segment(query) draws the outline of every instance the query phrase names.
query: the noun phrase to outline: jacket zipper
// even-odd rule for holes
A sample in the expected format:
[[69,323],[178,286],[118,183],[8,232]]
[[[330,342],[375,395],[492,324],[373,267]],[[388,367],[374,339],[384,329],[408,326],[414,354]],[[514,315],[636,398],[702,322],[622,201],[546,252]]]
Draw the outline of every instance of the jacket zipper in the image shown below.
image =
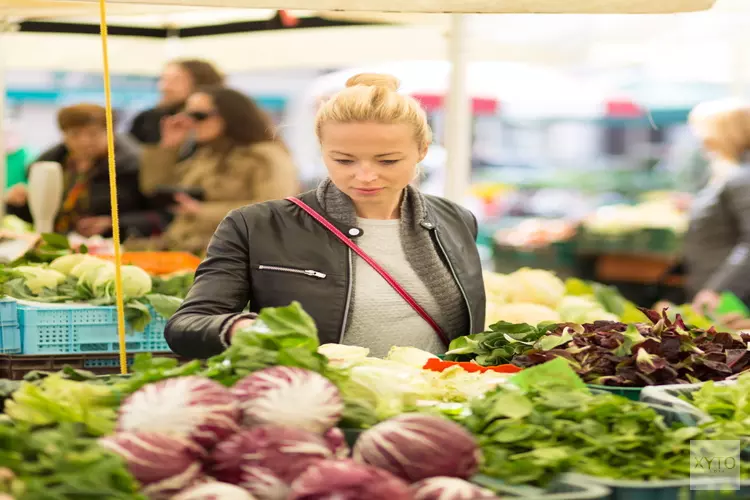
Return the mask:
[[323,273],[317,271],[311,270],[305,270],[283,267],[275,266],[259,265],[258,268],[260,270],[265,270],[282,272],[286,272],[296,274],[304,275],[320,279],[324,279],[327,275]]
[[449,269],[461,293],[467,308],[470,323],[469,328],[469,333],[473,333],[473,317],[470,303],[463,287],[456,273],[453,265],[443,246],[439,236],[437,228],[433,228],[434,236],[439,248],[448,264]]
[[343,320],[340,332],[339,343],[343,343],[346,327],[347,327],[348,317],[351,301],[353,279],[352,278],[352,250],[349,248],[347,248],[347,266],[348,270],[347,279],[347,293],[343,318]]

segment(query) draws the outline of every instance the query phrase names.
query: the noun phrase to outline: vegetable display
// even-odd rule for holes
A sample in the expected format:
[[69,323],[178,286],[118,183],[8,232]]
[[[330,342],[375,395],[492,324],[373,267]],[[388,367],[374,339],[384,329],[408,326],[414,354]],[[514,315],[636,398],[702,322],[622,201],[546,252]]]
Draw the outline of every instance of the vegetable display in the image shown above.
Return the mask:
[[310,467],[293,483],[289,500],[358,500],[362,499],[383,500],[413,500],[408,484],[388,473],[378,468],[347,460],[341,461],[324,461]]
[[[521,367],[533,366],[560,357],[567,359],[584,381],[595,384],[604,385],[640,387],[652,385],[679,384],[711,380],[721,380],[744,370],[750,362],[750,335],[718,332],[714,329],[706,331],[688,328],[679,316],[672,322],[665,313],[643,310],[652,324],[641,323],[634,325],[612,322],[597,322],[592,324],[568,326],[562,325],[541,340],[539,347],[514,358],[513,363]],[[552,339],[547,346],[540,345],[548,339]]]
[[[87,303],[94,306],[113,305],[115,301],[115,268],[113,263],[84,253],[66,253],[49,262],[36,262],[0,268],[0,281],[4,295],[17,299],[35,303]],[[128,323],[137,331],[142,331],[151,320],[150,305],[160,315],[168,318],[173,314],[182,302],[182,290],[175,284],[167,284],[164,278],[153,278],[138,266],[126,265],[121,267],[121,273]],[[159,286],[159,291],[154,290],[155,279]],[[183,275],[180,279],[184,282],[187,278]]]
[[118,430],[126,432],[157,432],[178,435],[194,441],[208,450],[218,442],[238,431],[241,413],[239,401],[227,388],[206,378],[195,376],[171,379],[148,385],[128,398],[119,409]]
[[310,466],[318,462],[332,457],[331,451],[322,437],[304,430],[274,425],[264,425],[242,431],[219,443],[213,451],[207,463],[211,475],[221,481],[242,486],[249,491],[260,500],[283,500],[289,495],[291,483]]
[[[746,439],[748,375],[741,377],[732,390],[710,383],[690,395],[692,403],[711,415],[715,421],[692,427],[663,419],[658,408],[587,388],[586,382],[637,386],[717,378],[742,371],[750,362],[746,335],[688,328],[681,319],[644,310],[651,323],[630,324],[608,321],[538,325],[496,323],[490,331],[455,340],[450,356],[461,360],[445,362],[418,349],[394,347],[385,359],[370,359],[368,350],[349,346],[320,346],[314,322],[296,302],[287,307],[263,309],[252,325],[235,334],[230,348],[205,362],[137,356],[129,375],[98,376],[69,368],[55,374],[30,374],[26,382],[5,386],[5,415],[0,421],[0,492],[21,500],[72,500],[91,498],[150,500],[224,499],[229,500],[490,500],[495,494],[470,482],[520,484],[544,488],[564,473],[575,472],[603,478],[636,480],[685,479],[691,474],[690,441],[698,439]],[[750,463],[740,461],[741,477],[750,477]],[[58,264],[74,268],[81,264],[69,259]],[[480,365],[514,363],[494,370]],[[351,450],[346,442],[360,429]]]
[[458,478],[452,477],[433,477],[419,482],[413,485],[412,490],[414,496],[414,500],[489,500],[497,498],[495,494],[491,491]]
[[477,445],[472,435],[460,426],[446,419],[432,415],[404,414],[379,424],[361,435],[354,448],[353,453],[355,460],[387,470],[399,477],[411,482],[416,482],[430,477],[449,476],[467,479],[476,473],[481,459]]
[[525,393],[503,387],[472,403],[472,415],[463,422],[477,436],[485,459],[482,468],[483,473],[513,483],[544,484],[562,472],[573,471],[606,478],[640,480],[687,478],[690,474],[690,439],[702,439],[703,431],[694,427],[673,428],[667,426],[660,415],[647,405],[608,393],[594,395],[586,389],[556,384],[552,379],[548,385],[538,384],[536,388]]
[[315,433],[324,433],[333,427],[340,419],[344,406],[337,387],[323,376],[305,369],[290,367],[272,367],[257,372],[240,381],[232,387],[232,393],[240,403],[245,422],[249,424],[272,423],[305,429]]

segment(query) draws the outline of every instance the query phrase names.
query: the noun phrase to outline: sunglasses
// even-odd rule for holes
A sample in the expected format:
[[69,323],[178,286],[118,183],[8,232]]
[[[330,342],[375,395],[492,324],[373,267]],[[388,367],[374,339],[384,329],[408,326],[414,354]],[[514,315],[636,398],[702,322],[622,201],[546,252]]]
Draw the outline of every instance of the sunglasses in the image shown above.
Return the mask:
[[201,122],[206,120],[216,115],[216,111],[205,112],[207,111],[190,111],[184,113],[193,120],[197,122]]

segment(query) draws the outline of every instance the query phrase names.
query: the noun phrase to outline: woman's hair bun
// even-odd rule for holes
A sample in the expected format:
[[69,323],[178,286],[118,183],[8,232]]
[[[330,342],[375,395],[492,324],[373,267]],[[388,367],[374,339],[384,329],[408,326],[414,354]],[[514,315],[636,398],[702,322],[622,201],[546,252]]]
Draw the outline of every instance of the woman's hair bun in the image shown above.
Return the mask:
[[346,83],[346,87],[353,87],[358,85],[384,88],[393,91],[398,91],[401,82],[395,77],[389,74],[367,73],[361,73],[349,78]]

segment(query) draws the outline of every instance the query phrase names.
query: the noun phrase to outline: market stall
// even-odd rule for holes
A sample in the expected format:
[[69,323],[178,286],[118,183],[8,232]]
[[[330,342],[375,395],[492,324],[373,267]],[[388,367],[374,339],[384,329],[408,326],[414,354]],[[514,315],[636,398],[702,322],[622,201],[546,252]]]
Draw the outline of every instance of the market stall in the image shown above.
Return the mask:
[[[101,498],[190,500],[209,498],[279,500],[345,499],[398,500],[525,498],[569,499],[678,498],[699,488],[721,499],[748,495],[750,467],[740,450],[748,444],[745,368],[750,364],[750,336],[697,324],[705,319],[637,309],[608,288],[578,280],[565,282],[531,270],[508,279],[490,295],[499,303],[543,306],[559,316],[532,320],[505,313],[483,333],[454,340],[445,360],[414,349],[393,347],[386,359],[371,359],[366,350],[338,345],[320,345],[315,324],[298,303],[264,310],[250,327],[237,333],[227,351],[206,361],[165,360],[146,354],[137,357],[128,375],[126,318],[136,332],[152,309],[167,310],[168,292],[185,285],[149,275],[142,267],[123,265],[139,258],[122,252],[115,230],[113,263],[69,248],[70,243],[49,235],[20,262],[4,269],[4,287],[29,296],[13,301],[18,309],[24,300],[116,302],[121,375],[98,376],[92,371],[68,367],[57,373],[26,372],[24,381],[1,380],[0,493],[16,500]],[[696,467],[691,442],[703,442],[702,456],[736,458],[730,475]],[[641,402],[614,393],[654,385],[651,397],[667,403]],[[681,395],[666,385],[703,382],[702,387]],[[713,384],[737,377],[736,386]],[[515,7],[534,8],[531,1],[519,1]],[[693,9],[711,2],[684,2]],[[617,2],[587,2],[591,8]],[[538,0],[537,10],[552,4]],[[113,214],[116,218],[116,195],[113,191]],[[125,318],[126,307],[137,313]],[[60,332],[45,333],[47,341]]]

